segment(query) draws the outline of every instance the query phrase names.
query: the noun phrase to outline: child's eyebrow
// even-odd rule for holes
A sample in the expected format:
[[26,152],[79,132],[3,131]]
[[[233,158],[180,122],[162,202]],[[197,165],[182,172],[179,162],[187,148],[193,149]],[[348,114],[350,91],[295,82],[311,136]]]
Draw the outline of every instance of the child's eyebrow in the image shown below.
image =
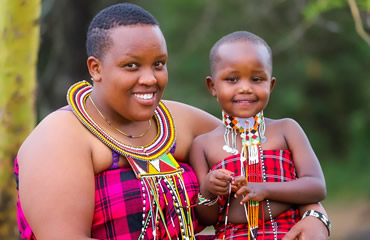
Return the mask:
[[156,57],[156,59],[159,59],[166,58],[169,56],[167,54],[163,54]]
[[266,70],[264,69],[260,69],[262,70],[253,70],[252,73],[266,73]]
[[221,72],[221,74],[238,74],[239,72],[239,71],[232,68],[227,68],[225,69],[219,72]]

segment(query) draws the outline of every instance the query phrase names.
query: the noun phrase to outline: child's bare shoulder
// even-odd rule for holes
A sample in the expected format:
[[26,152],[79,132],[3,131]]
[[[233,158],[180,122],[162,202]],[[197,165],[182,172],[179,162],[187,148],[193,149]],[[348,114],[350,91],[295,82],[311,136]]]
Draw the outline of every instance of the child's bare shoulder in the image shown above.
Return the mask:
[[295,119],[289,118],[275,119],[265,118],[266,124],[267,126],[276,127],[282,129],[290,128],[292,127],[296,127],[300,125],[294,120]]
[[291,136],[303,131],[301,127],[298,123],[298,122],[291,118],[273,119],[269,119],[265,118],[266,124],[266,135],[272,136],[273,137],[280,136],[286,138],[289,136]]

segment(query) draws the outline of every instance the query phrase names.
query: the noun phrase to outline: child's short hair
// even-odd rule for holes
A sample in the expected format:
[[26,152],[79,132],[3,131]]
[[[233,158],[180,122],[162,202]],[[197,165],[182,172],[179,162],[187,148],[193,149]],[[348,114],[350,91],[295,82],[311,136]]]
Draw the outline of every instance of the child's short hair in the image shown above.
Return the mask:
[[87,53],[88,57],[93,56],[97,58],[102,58],[106,50],[110,47],[111,42],[108,31],[109,30],[119,26],[135,25],[142,24],[155,25],[159,26],[157,20],[148,12],[142,8],[136,5],[128,3],[120,3],[108,7],[100,11],[93,19],[90,24],[88,29],[86,45]]
[[272,52],[270,46],[260,37],[250,32],[246,31],[237,31],[226,35],[216,42],[212,48],[210,52],[210,64],[211,72],[213,75],[215,60],[215,58],[217,55],[218,50],[223,44],[228,43],[242,41],[247,41],[255,43],[264,45],[268,51],[268,52],[270,56],[269,64],[271,68],[271,73],[272,71]]

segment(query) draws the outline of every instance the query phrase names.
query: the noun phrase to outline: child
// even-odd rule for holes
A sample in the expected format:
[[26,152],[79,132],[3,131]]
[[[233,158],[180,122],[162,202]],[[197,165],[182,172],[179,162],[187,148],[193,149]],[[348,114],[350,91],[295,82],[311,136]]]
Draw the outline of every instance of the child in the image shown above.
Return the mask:
[[293,119],[282,119],[276,120],[264,118],[263,111],[268,104],[269,96],[275,85],[276,80],[272,75],[272,58],[271,49],[263,39],[249,32],[243,31],[232,33],[220,39],[213,47],[210,54],[211,72],[212,76],[206,77],[206,82],[209,92],[215,97],[222,108],[223,123],[211,132],[197,137],[194,141],[191,149],[190,162],[196,173],[200,186],[199,203],[206,203],[196,206],[197,215],[200,222],[207,225],[214,224],[217,239],[281,239],[300,218],[299,212],[296,206],[320,201],[324,199],[326,194],[325,180],[319,163],[302,128]]

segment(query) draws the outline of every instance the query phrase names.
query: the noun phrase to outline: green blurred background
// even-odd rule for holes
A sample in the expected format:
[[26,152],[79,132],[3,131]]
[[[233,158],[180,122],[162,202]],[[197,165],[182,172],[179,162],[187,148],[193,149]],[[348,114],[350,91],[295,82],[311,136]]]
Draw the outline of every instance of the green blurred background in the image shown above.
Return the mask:
[[[303,0],[228,0],[148,0],[144,1],[129,1],[143,7],[156,17],[166,38],[169,54],[168,70],[169,74],[169,82],[164,98],[180,101],[201,108],[220,118],[220,109],[216,102],[206,90],[204,78],[209,74],[208,53],[213,44],[223,35],[239,30],[251,31],[265,39],[273,50],[274,74],[278,81],[265,112],[265,117],[274,118],[290,117],[298,121],[305,131],[320,161],[326,178],[328,195],[323,203],[332,219],[334,227],[333,239],[367,239],[370,234],[370,160],[368,151],[370,147],[370,42],[367,33],[370,28],[370,0],[354,1],[361,12],[358,20],[354,17],[349,6],[350,0],[313,1]],[[54,0],[42,0],[41,41],[38,65],[38,91],[37,108],[39,121],[52,111],[66,104],[65,95],[68,88],[72,83],[85,79],[90,79],[86,65],[85,38],[88,25],[93,16],[104,7],[122,1]],[[361,36],[356,30],[355,23],[362,22],[365,35]],[[349,223],[347,218],[353,218],[363,226],[354,229],[351,225],[361,225],[355,222]]]

